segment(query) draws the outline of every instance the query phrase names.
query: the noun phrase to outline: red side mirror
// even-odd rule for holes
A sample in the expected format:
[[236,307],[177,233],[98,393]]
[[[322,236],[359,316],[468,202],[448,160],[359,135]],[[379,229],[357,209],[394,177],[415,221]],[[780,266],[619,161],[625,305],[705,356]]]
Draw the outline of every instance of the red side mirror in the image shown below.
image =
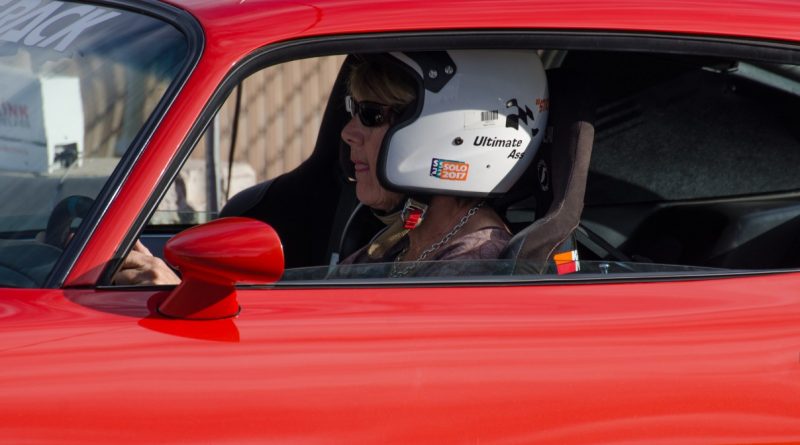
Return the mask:
[[159,312],[170,317],[190,319],[217,319],[235,316],[240,310],[235,286],[236,282],[269,283],[279,280],[284,271],[284,261],[282,245],[276,232],[268,225],[260,221],[239,217],[220,219],[185,230],[168,241],[165,247],[165,259],[182,273],[182,282],[159,307]]

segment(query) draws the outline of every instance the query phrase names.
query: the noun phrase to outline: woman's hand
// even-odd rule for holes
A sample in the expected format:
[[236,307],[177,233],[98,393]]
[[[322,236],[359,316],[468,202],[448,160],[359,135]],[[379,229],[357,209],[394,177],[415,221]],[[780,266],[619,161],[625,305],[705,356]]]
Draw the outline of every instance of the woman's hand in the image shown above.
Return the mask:
[[181,280],[165,262],[159,258],[155,257],[141,242],[137,240],[136,244],[123,262],[120,268],[114,276],[112,282],[116,285],[162,285],[179,284]]

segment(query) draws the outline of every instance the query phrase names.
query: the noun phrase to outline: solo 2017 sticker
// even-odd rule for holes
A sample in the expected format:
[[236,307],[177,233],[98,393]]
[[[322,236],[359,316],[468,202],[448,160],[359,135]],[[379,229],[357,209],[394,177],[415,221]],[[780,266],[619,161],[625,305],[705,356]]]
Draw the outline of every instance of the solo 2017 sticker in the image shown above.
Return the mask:
[[468,177],[469,165],[468,163],[457,161],[432,158],[430,175],[445,180],[465,181]]

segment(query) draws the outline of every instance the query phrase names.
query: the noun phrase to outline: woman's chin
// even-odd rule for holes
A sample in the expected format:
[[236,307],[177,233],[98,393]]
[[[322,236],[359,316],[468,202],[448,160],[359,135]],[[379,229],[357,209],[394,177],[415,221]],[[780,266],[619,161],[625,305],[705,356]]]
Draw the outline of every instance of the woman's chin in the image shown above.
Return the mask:
[[371,189],[362,183],[364,182],[356,182],[356,194],[357,198],[362,204],[370,207],[375,208],[374,205],[378,204],[375,194],[370,190]]
[[356,190],[356,195],[359,201],[364,205],[377,210],[388,211],[393,209],[399,205],[402,199],[402,195],[390,192],[376,193],[372,190],[363,190],[357,183]]

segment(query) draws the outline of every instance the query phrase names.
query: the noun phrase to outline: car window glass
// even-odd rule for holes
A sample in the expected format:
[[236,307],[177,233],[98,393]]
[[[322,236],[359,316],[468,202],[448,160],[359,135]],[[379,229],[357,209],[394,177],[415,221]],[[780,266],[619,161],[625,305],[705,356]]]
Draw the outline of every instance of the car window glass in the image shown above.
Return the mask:
[[[580,227],[540,248],[551,258],[545,263],[505,250],[503,260],[418,262],[407,277],[474,279],[492,276],[514,277],[528,275],[649,274],[800,267],[796,221],[800,221],[800,199],[796,196],[771,197],[776,192],[797,193],[800,183],[789,167],[800,161],[800,125],[796,125],[800,76],[795,66],[714,57],[622,52],[541,51],[558,119],[546,130],[547,138],[522,178],[508,194],[487,200],[514,234],[527,233],[530,240],[553,234],[526,230],[547,221],[556,186],[551,162],[559,134],[578,134],[571,123],[579,113],[571,111],[591,107],[595,115],[592,155]],[[167,228],[151,249],[158,255],[173,227],[200,223],[216,218],[227,201],[247,189],[259,208],[230,213],[268,221],[282,239],[286,268],[282,282],[399,278],[397,263],[337,264],[371,242],[391,221],[363,206],[360,214],[352,210],[357,203],[350,170],[356,161],[342,158],[341,128],[351,121],[342,99],[329,108],[336,124],[328,127],[321,122],[330,98],[344,99],[343,82],[334,83],[340,67],[359,59],[360,55],[300,60],[273,66],[258,72],[243,81],[238,107],[237,91],[233,91],[155,213],[148,229]],[[568,86],[583,85],[590,87],[587,95],[571,94]],[[565,262],[550,262],[563,254],[572,258]],[[147,230],[142,238],[147,243],[155,240]],[[228,178],[229,159],[233,160],[231,182]],[[390,256],[375,256],[376,261],[391,261]],[[325,151],[324,156],[314,157],[315,151]],[[538,104],[549,108],[549,99]]]
[[610,204],[714,198],[790,191],[800,189],[800,176],[787,166],[800,164],[800,119],[797,114],[800,73],[796,66],[730,61],[695,61],[654,55],[623,58],[619,55],[594,55],[599,60],[605,56],[605,63],[596,65],[598,104],[595,141],[587,197],[587,204]]
[[[257,72],[245,79],[229,97],[194,149],[149,222],[149,230],[156,230],[160,226],[202,223],[216,218],[228,200],[238,192],[291,171],[300,165],[313,151],[326,103],[343,58],[334,56],[299,60],[270,67]],[[230,163],[233,148],[233,164]]]
[[0,2],[0,265],[0,285],[29,287],[41,284],[85,213],[177,74],[185,63],[188,45],[183,34],[173,27],[152,17],[110,7],[58,1],[6,1]]
[[738,269],[791,268],[800,267],[798,248],[800,178],[792,167],[800,163],[800,114],[800,73],[797,66],[759,61],[653,54],[578,53],[571,62],[592,67],[598,104],[595,140],[582,220],[586,233],[596,235],[606,247],[590,249],[586,258],[620,256],[662,264],[680,264]]

